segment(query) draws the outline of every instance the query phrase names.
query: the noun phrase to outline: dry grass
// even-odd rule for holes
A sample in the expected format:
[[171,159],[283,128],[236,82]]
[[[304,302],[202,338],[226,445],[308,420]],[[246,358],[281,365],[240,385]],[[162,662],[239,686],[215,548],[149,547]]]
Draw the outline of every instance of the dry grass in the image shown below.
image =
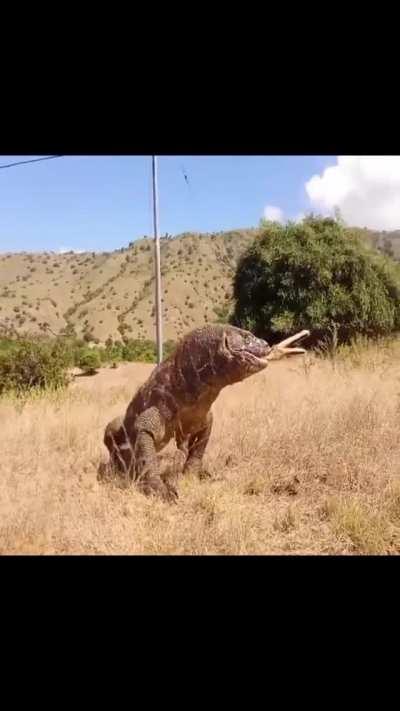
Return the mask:
[[17,407],[13,401],[0,402],[3,449],[0,486],[0,553],[43,554],[397,554],[400,550],[400,505],[399,410],[400,369],[395,359],[390,365],[373,357],[373,366],[365,357],[358,367],[348,362],[334,368],[327,362],[308,367],[294,361],[270,365],[268,371],[224,391],[215,405],[215,426],[206,458],[213,480],[181,479],[179,505],[171,506],[142,496],[133,489],[124,489],[116,483],[98,483],[96,476],[99,461],[107,456],[101,441],[105,424],[125,407],[137,385],[145,379],[152,366],[127,365],[75,383],[65,396],[31,400]]

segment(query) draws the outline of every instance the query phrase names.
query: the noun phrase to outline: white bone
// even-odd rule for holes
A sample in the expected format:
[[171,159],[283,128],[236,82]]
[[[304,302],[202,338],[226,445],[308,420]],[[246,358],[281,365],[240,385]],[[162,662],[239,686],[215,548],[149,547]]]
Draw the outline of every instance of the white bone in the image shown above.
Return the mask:
[[306,336],[310,335],[310,331],[304,330],[284,340],[277,344],[272,347],[270,353],[262,360],[267,361],[277,360],[287,356],[298,354],[302,354],[306,353],[305,349],[297,347],[291,348],[287,347],[291,344]]

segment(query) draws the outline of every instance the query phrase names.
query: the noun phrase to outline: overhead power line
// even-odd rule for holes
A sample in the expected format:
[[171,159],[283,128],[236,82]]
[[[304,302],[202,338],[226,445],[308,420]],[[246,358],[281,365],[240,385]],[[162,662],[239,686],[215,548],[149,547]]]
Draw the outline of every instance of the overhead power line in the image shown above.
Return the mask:
[[10,168],[16,166],[24,164],[37,162],[47,160],[64,157],[63,155],[51,155],[53,156],[48,156],[35,159],[33,159],[6,164],[0,165],[0,169]]
[[187,185],[188,185],[189,188],[189,181],[187,173],[184,167],[185,166],[181,166],[181,170],[182,172]]

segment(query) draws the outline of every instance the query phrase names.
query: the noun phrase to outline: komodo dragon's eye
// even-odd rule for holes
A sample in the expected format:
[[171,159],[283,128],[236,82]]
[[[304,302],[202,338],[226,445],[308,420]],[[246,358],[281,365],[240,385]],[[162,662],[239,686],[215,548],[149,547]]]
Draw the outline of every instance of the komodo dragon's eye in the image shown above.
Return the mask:
[[226,333],[224,333],[224,339],[223,344],[224,342],[224,347],[227,351],[228,349],[228,337]]

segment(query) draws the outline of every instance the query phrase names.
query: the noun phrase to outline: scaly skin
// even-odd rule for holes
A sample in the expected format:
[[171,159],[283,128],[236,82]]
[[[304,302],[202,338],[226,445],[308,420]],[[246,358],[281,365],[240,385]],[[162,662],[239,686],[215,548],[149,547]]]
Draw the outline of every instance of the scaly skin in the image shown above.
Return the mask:
[[[110,453],[110,466],[135,481],[137,487],[146,495],[155,494],[167,501],[175,501],[178,497],[176,486],[179,473],[193,471],[200,476],[204,475],[203,458],[212,429],[212,417],[211,406],[225,386],[234,384],[266,368],[268,364],[265,358],[271,350],[267,342],[257,338],[247,331],[227,325],[213,325],[194,330],[184,337],[170,357],[154,369],[147,381],[139,388],[127,408],[125,416],[116,418],[106,426],[104,442]],[[177,449],[170,478],[161,476],[157,455],[173,437],[176,441]]]

